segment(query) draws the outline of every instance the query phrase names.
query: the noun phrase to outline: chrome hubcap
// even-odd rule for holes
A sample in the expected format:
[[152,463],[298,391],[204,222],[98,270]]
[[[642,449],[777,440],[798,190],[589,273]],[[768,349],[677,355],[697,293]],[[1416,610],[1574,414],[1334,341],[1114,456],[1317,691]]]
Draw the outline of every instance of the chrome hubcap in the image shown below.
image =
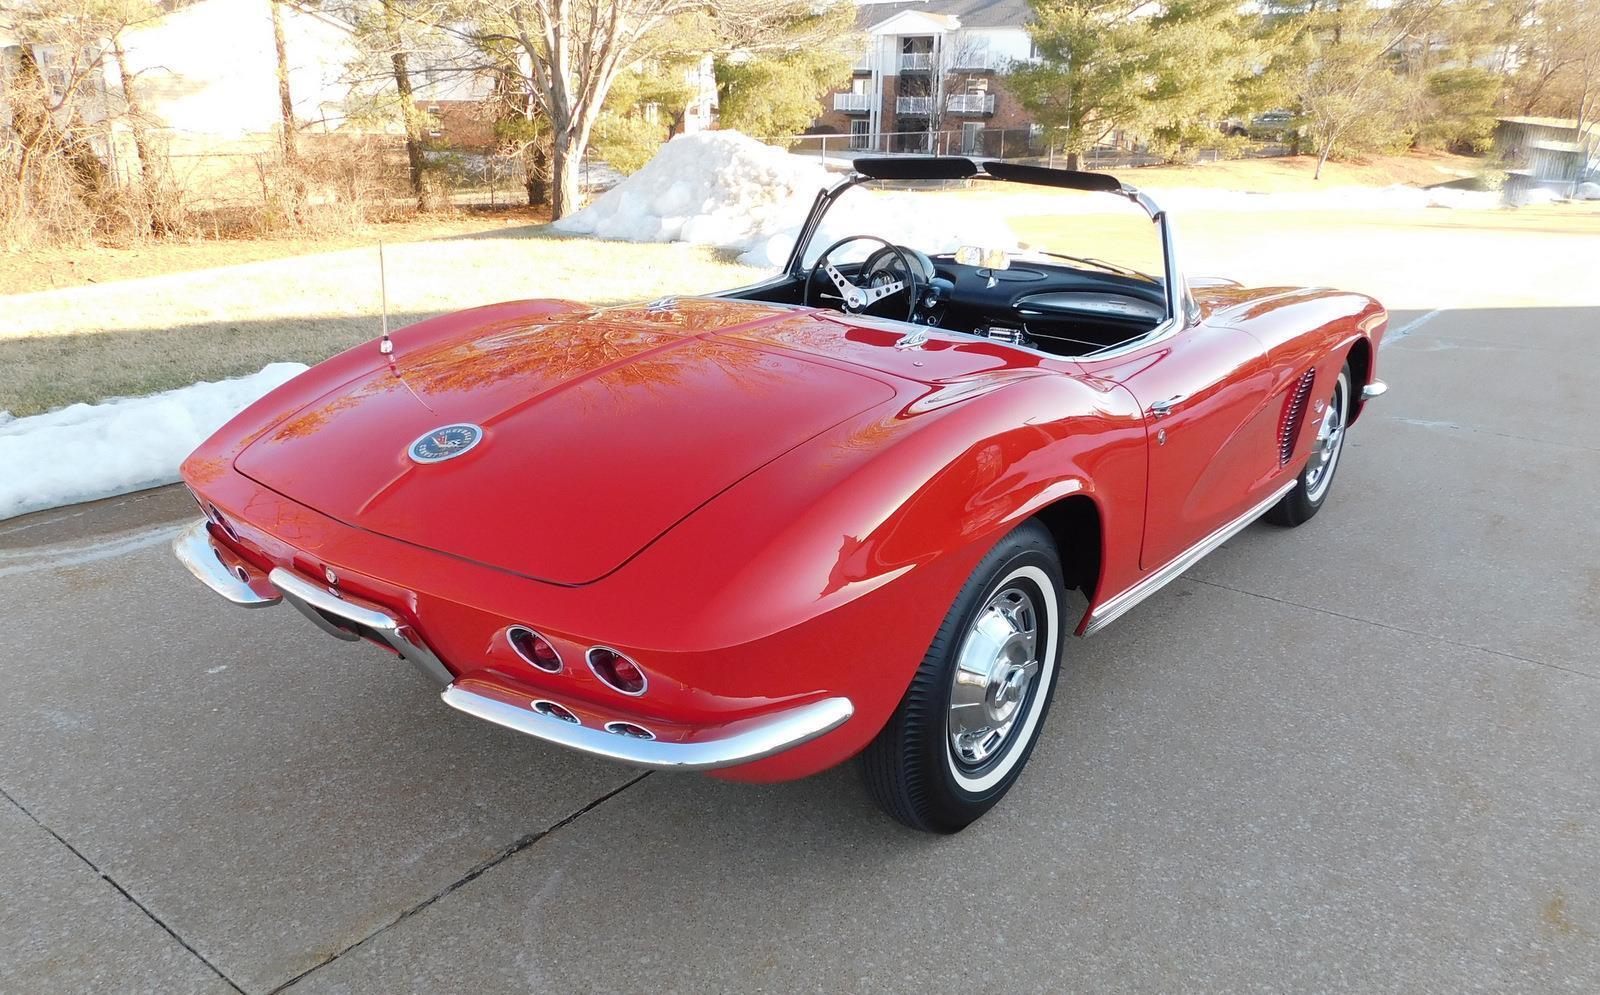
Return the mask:
[[1305,478],[1308,497],[1313,501],[1320,500],[1328,486],[1341,451],[1346,419],[1347,397],[1347,380],[1341,375],[1336,383],[1334,392],[1319,427]]
[[1017,587],[1006,587],[993,596],[975,618],[958,653],[948,719],[948,733],[953,756],[964,766],[979,766],[991,759],[1007,741],[1039,672],[1037,610],[1031,595]]

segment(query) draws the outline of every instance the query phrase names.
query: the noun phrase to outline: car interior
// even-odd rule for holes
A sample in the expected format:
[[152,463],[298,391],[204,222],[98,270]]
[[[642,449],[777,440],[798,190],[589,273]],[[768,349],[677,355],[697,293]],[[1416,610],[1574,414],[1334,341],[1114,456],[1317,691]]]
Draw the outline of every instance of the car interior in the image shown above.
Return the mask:
[[[771,280],[721,297],[835,309],[848,314],[865,314],[989,338],[1065,357],[1086,357],[1141,339],[1164,321],[1168,310],[1164,279],[1100,260],[1026,250],[1016,253],[973,245],[933,255],[865,233],[841,238],[817,252],[809,243],[793,255],[785,273]],[[969,160],[944,156],[908,159],[859,159],[854,184],[890,171],[887,180],[988,176]],[[1083,189],[1122,190],[1110,176],[1031,167],[1023,181]],[[842,188],[821,194],[802,233],[814,240],[822,218]]]

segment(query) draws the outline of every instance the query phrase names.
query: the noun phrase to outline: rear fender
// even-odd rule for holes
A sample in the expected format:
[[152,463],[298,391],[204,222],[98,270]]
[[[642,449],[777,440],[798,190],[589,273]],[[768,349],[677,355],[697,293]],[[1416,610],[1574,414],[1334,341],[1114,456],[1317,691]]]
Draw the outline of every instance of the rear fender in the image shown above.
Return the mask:
[[682,628],[723,657],[761,666],[773,694],[823,693],[848,695],[856,710],[841,729],[786,755],[723,774],[757,781],[799,775],[839,761],[866,745],[892,713],[961,587],[977,563],[1002,536],[1056,500],[1087,494],[1102,510],[1108,555],[1101,557],[1101,584],[1114,583],[1135,566],[1147,470],[1142,417],[1126,392],[1048,373],[1016,379],[1003,388],[935,412],[914,413],[914,397],[851,420],[766,467],[715,499],[605,582],[605,586],[667,588],[688,618]]

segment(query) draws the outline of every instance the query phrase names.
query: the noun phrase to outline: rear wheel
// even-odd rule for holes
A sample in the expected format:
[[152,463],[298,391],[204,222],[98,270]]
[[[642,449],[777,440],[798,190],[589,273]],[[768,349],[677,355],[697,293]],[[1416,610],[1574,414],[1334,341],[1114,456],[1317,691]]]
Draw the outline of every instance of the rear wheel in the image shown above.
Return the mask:
[[957,833],[997,803],[1017,779],[1036,741],[1053,694],[1061,651],[1064,583],[1050,532],[1032,521],[1009,533],[979,564],[953,604],[894,715],[861,756],[861,768],[868,790],[889,815],[918,830]]
[[1347,363],[1339,374],[1333,393],[1317,424],[1317,433],[1306,465],[1293,488],[1264,516],[1267,521],[1286,527],[1298,526],[1315,515],[1327,498],[1342,450],[1351,407],[1350,386],[1353,380]]

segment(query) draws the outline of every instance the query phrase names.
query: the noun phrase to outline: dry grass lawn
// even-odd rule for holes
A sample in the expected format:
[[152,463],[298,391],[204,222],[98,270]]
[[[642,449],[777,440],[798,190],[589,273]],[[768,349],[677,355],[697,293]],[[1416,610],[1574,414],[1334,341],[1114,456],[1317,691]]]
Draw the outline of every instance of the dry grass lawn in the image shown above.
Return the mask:
[[[0,408],[20,417],[74,402],[150,393],[195,382],[244,375],[276,360],[314,363],[378,334],[380,303],[376,252],[367,248],[0,298]],[[542,228],[523,228],[442,240],[386,245],[390,316],[394,328],[455,310],[511,299],[561,297],[600,304],[645,299],[663,294],[705,292],[749,283],[759,272],[730,262],[725,252],[680,244],[638,244],[559,237]]]
[[1382,186],[1401,184],[1425,187],[1477,176],[1484,171],[1485,160],[1439,152],[1418,152],[1401,155],[1372,155],[1357,161],[1330,161],[1324,165],[1321,180],[1313,179],[1316,168],[1315,156],[1297,156],[1236,160],[1190,165],[1154,166],[1113,172],[1121,179],[1136,186],[1163,187],[1199,187],[1246,190],[1256,192],[1308,191],[1343,186]]
[[97,284],[373,245],[376,241],[407,242],[502,230],[508,226],[534,224],[548,221],[548,210],[523,208],[486,212],[469,211],[421,216],[390,223],[370,225],[354,231],[293,236],[198,239],[191,241],[158,241],[127,246],[93,246],[0,252],[0,295],[18,294],[50,289]]

